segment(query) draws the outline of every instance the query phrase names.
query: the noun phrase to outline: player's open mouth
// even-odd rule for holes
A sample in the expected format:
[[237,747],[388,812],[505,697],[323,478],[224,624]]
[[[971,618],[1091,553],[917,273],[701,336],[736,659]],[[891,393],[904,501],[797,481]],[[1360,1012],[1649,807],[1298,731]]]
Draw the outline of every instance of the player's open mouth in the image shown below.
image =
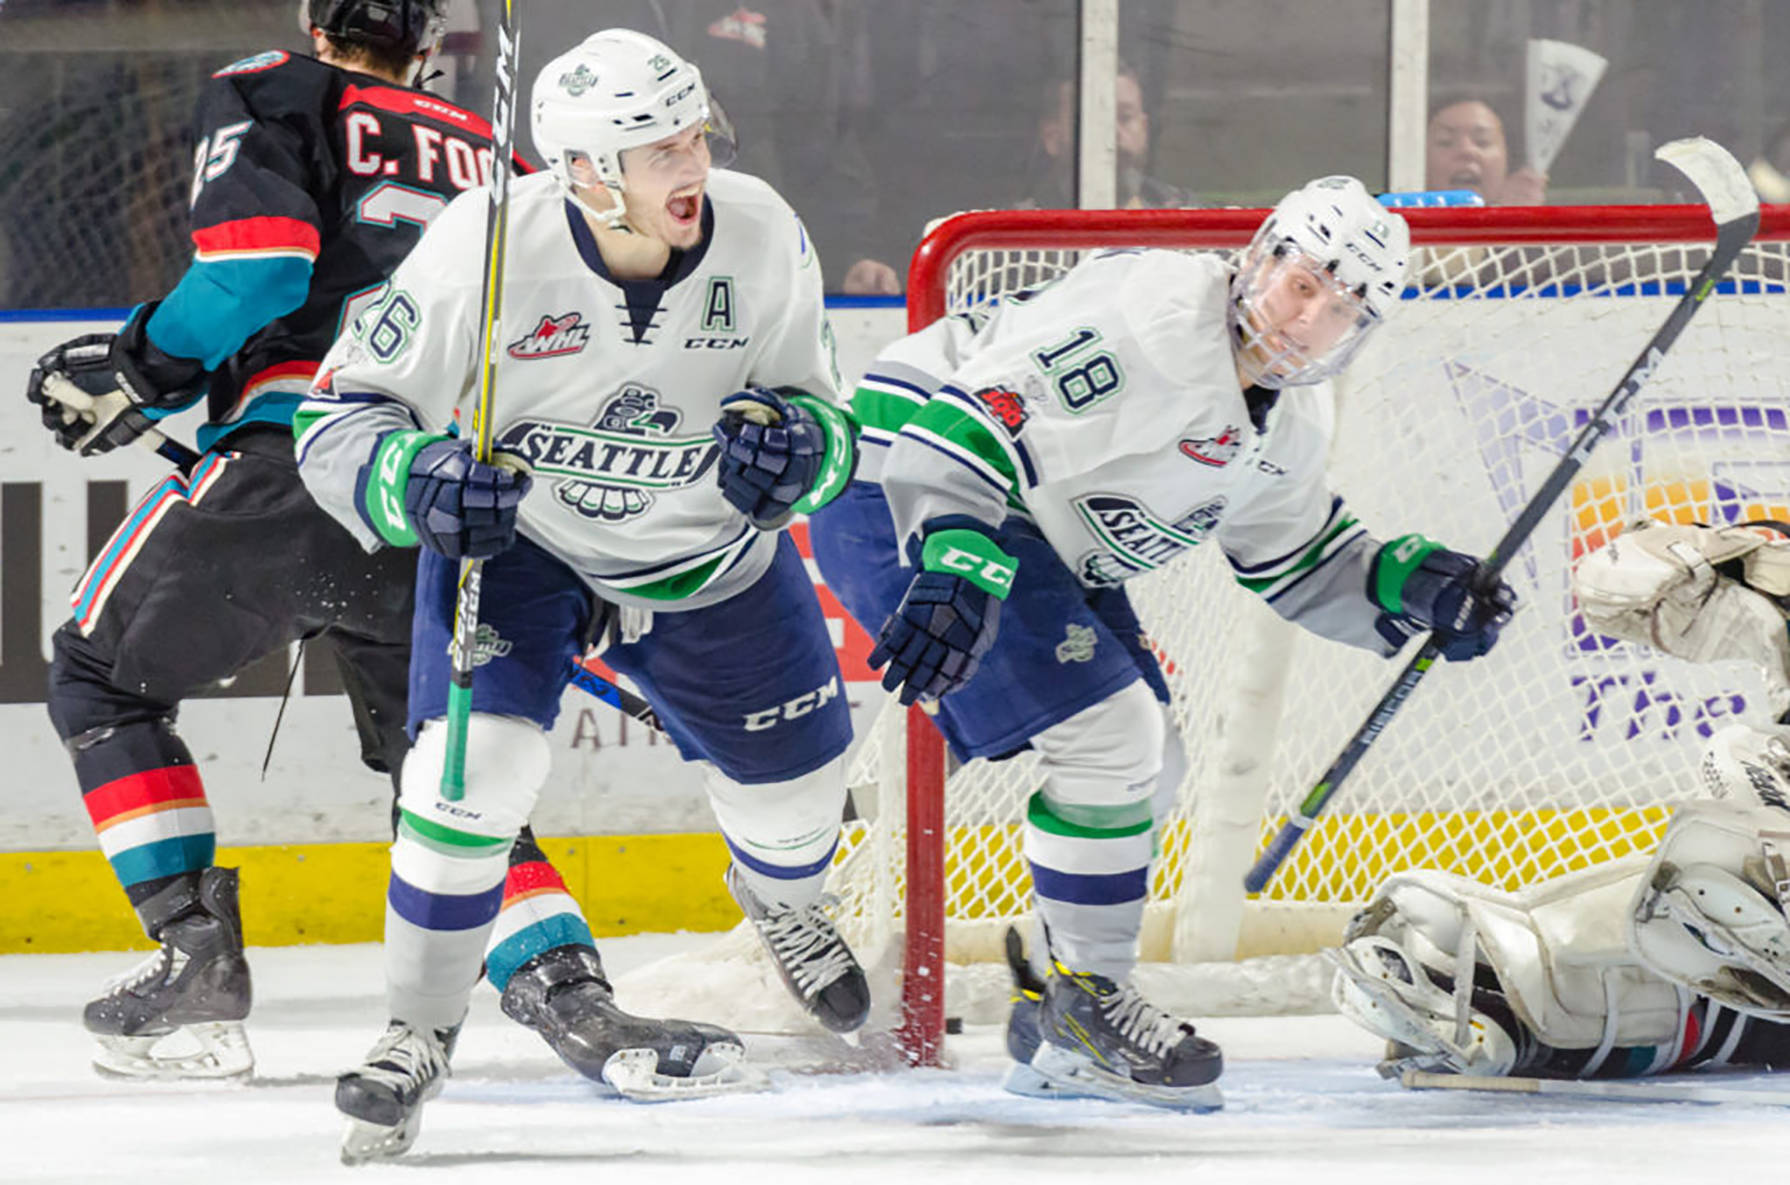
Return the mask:
[[1464,169],[1456,172],[1449,177],[1449,185],[1460,188],[1477,188],[1481,183],[1482,179],[1480,171],[1476,169]]
[[682,225],[694,224],[699,216],[702,191],[698,188],[686,194],[674,194],[667,200],[667,209],[675,223]]

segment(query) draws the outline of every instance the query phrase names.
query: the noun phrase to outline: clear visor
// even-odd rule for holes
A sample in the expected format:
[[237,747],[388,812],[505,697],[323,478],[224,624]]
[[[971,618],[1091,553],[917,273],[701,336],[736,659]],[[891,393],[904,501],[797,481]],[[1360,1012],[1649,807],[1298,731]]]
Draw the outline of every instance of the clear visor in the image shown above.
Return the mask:
[[1284,241],[1277,250],[1261,245],[1250,253],[1236,282],[1230,314],[1239,367],[1246,382],[1273,389],[1317,383],[1342,371],[1379,320],[1362,295],[1347,288],[1321,263]]

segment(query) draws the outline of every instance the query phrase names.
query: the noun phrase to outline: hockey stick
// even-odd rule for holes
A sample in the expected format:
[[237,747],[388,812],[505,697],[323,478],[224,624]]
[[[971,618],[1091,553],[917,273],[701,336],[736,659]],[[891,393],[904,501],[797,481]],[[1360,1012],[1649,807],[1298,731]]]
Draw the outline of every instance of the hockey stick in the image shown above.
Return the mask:
[[[1709,259],[1609,395],[1602,402],[1550,474],[1483,561],[1478,579],[1484,588],[1494,588],[1501,572],[1579,471],[1597,443],[1614,428],[1616,420],[1639,389],[1654,375],[1669,349],[1755,233],[1760,218],[1758,199],[1736,159],[1712,141],[1698,137],[1666,143],[1654,155],[1683,171],[1703,196],[1717,229],[1717,240]],[[1247,892],[1260,892],[1319,816],[1356,765],[1436,661],[1441,652],[1441,634],[1432,632],[1328,769],[1323,774],[1248,871],[1243,884]]]
[[[68,409],[96,423],[101,412],[112,414],[124,409],[118,404],[129,404],[129,398],[117,390],[101,397],[91,395],[60,374],[46,374],[43,385],[45,393]],[[200,454],[186,445],[170,439],[158,430],[150,428],[137,437],[136,443],[150,448],[183,471],[189,471],[200,459]]]
[[[512,153],[518,26],[514,0],[504,0],[499,23],[492,120],[493,156],[486,226],[486,265],[481,294],[482,359],[479,395],[474,410],[471,433],[474,460],[489,464],[493,456],[491,415],[498,356]],[[441,788],[443,798],[458,802],[464,794],[467,731],[471,714],[473,673],[477,652],[477,639],[482,560],[464,559],[461,564],[450,653],[451,673],[446,712],[446,748]]]
[[1530,1077],[1481,1077],[1408,1070],[1401,1075],[1401,1084],[1408,1089],[1423,1090],[1431,1089],[1494,1093],[1538,1094],[1576,1098],[1592,1098],[1626,1102],[1665,1103],[1734,1104],[1765,1106],[1790,1106],[1790,1091],[1779,1090],[1761,1091],[1656,1080],[1601,1080],[1541,1079]]
[[571,664],[570,683],[627,716],[661,732],[666,730],[651,704],[642,697],[616,684],[592,671],[581,663],[575,661]]
[[[664,728],[651,704],[642,697],[595,673],[575,660],[571,665],[569,683],[625,715],[663,733]],[[198,451],[153,429],[149,429],[136,439],[135,444],[148,447],[184,471],[190,470],[202,457]],[[45,391],[60,403],[81,414],[87,414],[105,402],[106,397],[94,398],[58,374],[45,378]],[[264,760],[263,775],[267,772]]]

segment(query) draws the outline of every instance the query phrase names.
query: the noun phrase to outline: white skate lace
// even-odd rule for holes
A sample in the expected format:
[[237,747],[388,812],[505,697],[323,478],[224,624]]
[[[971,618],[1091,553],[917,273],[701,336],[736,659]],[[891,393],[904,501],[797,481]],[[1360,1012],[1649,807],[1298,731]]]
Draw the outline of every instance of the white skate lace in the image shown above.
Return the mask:
[[401,1092],[412,1089],[441,1073],[446,1067],[446,1054],[439,1041],[431,1035],[401,1024],[391,1026],[369,1053],[363,1065],[353,1072],[358,1076]]
[[1148,1002],[1132,986],[1122,986],[1116,992],[1099,999],[1099,1005],[1103,1013],[1126,1040],[1159,1058],[1183,1038],[1183,1027],[1179,1020]]
[[177,976],[188,959],[186,953],[168,945],[163,945],[141,962],[119,975],[107,980],[104,985],[104,991],[107,996],[134,993],[139,987],[159,979],[171,980]]
[[787,968],[804,996],[811,996],[854,968],[853,957],[824,910],[826,906],[837,903],[837,898],[827,895],[807,906],[774,910],[756,923],[778,960]]

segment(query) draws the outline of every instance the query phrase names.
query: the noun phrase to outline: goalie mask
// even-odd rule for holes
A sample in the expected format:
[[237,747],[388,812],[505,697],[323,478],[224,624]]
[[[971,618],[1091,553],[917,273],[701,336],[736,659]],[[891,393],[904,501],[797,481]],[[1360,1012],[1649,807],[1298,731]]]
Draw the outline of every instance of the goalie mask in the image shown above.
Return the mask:
[[1246,383],[1274,389],[1318,383],[1340,372],[1401,297],[1409,254],[1409,230],[1403,219],[1377,202],[1355,178],[1335,176],[1318,179],[1283,198],[1257,230],[1232,281],[1227,317],[1240,375]]
[[[607,225],[621,228],[626,212],[623,153],[653,145],[692,128],[702,128],[719,166],[731,159],[734,140],[724,118],[712,104],[698,69],[658,40],[623,28],[595,33],[572,50],[550,61],[538,75],[532,90],[532,133],[535,146],[566,192]],[[608,189],[614,204],[602,211],[584,201],[577,191],[597,186]]]

